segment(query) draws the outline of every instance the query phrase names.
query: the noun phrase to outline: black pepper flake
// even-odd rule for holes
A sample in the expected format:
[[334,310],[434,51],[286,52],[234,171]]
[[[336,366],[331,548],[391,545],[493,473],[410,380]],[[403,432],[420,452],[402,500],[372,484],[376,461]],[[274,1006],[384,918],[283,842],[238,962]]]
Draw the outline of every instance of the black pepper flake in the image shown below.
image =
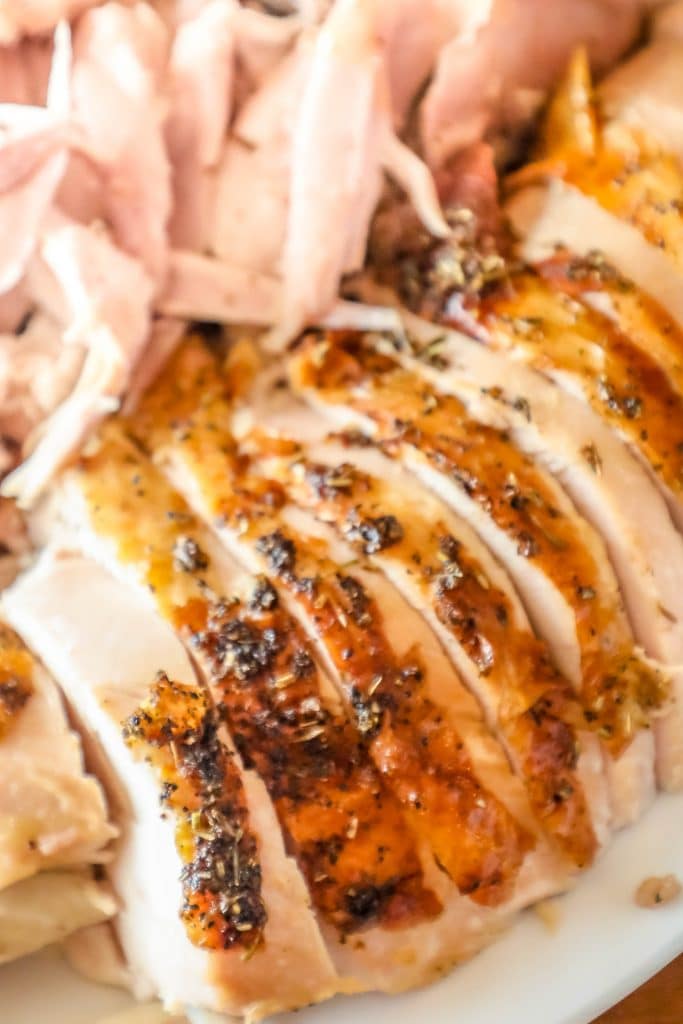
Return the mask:
[[553,794],[553,799],[555,803],[560,804],[571,798],[574,792],[574,787],[568,780],[562,780]]
[[598,394],[605,405],[614,413],[629,419],[636,419],[642,414],[642,400],[635,395],[619,395],[613,385],[603,374],[598,380]]
[[257,551],[265,556],[272,571],[282,576],[289,576],[293,574],[296,562],[296,548],[294,542],[285,536],[280,529],[260,537],[256,544]]
[[517,396],[512,403],[512,407],[517,411],[522,413],[527,421],[527,422],[531,422],[532,419],[530,403],[524,396]]
[[207,570],[209,563],[209,558],[199,545],[196,540],[188,536],[182,536],[177,539],[174,546],[173,553],[174,564],[176,568],[182,571],[190,573]]
[[467,494],[471,496],[481,487],[479,479],[469,471],[460,467],[456,467],[451,470],[451,476],[463,489]]
[[384,886],[369,885],[348,887],[345,896],[345,902],[347,913],[359,923],[366,922],[378,917],[383,907],[394,894],[395,890],[395,884],[387,882]]
[[349,492],[353,487],[356,477],[356,469],[349,463],[343,463],[337,466],[328,466],[324,464],[316,464],[306,469],[306,481],[320,499],[333,499],[341,492]]
[[461,548],[461,543],[454,537],[450,533],[439,537],[439,549],[443,556],[449,561],[457,561]]
[[249,602],[249,609],[263,611],[270,611],[278,607],[279,602],[279,598],[275,589],[266,576],[259,576],[257,580]]
[[237,679],[245,681],[270,668],[280,648],[280,639],[273,628],[259,629],[236,616],[232,608],[219,604],[212,608],[205,630],[192,638],[193,646],[204,654],[214,675],[219,679],[231,672]]
[[315,664],[310,654],[305,649],[298,649],[292,658],[291,667],[292,673],[297,680],[302,679],[312,674],[315,669]]
[[375,442],[371,436],[365,432],[359,429],[347,429],[332,436],[346,447],[361,447],[365,448],[374,446]]
[[436,578],[436,584],[437,596],[442,597],[456,589],[465,576],[464,572],[455,558],[450,558],[445,562],[441,571]]
[[372,737],[380,730],[383,715],[382,708],[379,701],[371,697],[367,698],[354,686],[351,691],[351,705],[355,715],[357,729],[366,740]]
[[506,607],[500,603],[495,606],[495,612],[496,618],[501,625],[507,625],[508,621],[508,612]]
[[634,396],[626,396],[622,401],[622,406],[624,414],[627,418],[632,419],[638,418],[642,412],[642,400]]
[[367,626],[372,619],[369,613],[370,605],[370,599],[364,587],[355,577],[349,575],[337,574],[337,579],[348,600],[348,611],[353,621],[360,626]]
[[400,677],[401,681],[419,683],[423,680],[423,669],[418,665],[414,664],[410,664],[403,667],[400,672]]
[[9,678],[0,682],[0,705],[5,713],[10,716],[14,715],[23,708],[28,701],[31,695],[31,688],[26,679],[16,678]]
[[403,539],[404,534],[402,526],[394,515],[384,515],[376,517],[362,517],[357,510],[353,510],[348,516],[345,531],[350,540],[361,542],[363,552],[368,555],[374,554],[398,543]]
[[319,578],[316,576],[298,576],[295,582],[296,591],[305,595],[310,599],[314,599],[317,593],[319,584]]
[[161,786],[159,797],[160,803],[165,804],[171,799],[173,795],[178,789],[178,784],[168,781],[164,781]]

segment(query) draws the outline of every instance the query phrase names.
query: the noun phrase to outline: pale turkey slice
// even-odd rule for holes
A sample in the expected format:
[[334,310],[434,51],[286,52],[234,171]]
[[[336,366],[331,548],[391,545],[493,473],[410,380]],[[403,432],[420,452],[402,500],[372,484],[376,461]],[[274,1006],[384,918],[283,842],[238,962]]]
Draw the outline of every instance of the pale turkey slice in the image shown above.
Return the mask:
[[[181,644],[141,594],[82,556],[49,552],[5,594],[4,606],[14,624],[50,666],[75,708],[116,807],[121,836],[109,873],[121,906],[116,927],[140,997],[158,993],[169,1008],[196,1005],[243,1015],[252,1020],[329,996],[338,984],[314,919],[301,876],[283,849],[280,830],[264,788],[253,773],[241,770]],[[170,762],[160,765],[164,744],[137,747],[124,739],[124,721],[130,738],[154,722],[159,709],[172,737]],[[230,832],[228,819],[246,808],[241,827]],[[176,785],[189,806],[180,807],[174,797]],[[155,705],[153,695],[158,686],[157,696],[173,704]],[[195,715],[201,708],[201,723],[181,717]],[[246,861],[249,837],[257,840]],[[185,856],[179,852],[178,842],[185,844]]]
[[0,795],[0,887],[6,887],[44,870],[81,867],[107,859],[106,846],[116,833],[109,824],[102,791],[96,780],[85,773],[80,742],[70,727],[57,689],[45,670],[8,626],[0,622],[0,744],[4,780]]
[[516,193],[506,205],[506,211],[520,240],[519,251],[525,261],[532,264],[550,258],[559,247],[579,256],[588,256],[597,252],[627,279],[633,282],[660,305],[679,326],[683,326],[683,302],[679,267],[669,253],[646,239],[637,226],[620,219],[602,207],[596,199],[558,178],[553,178],[549,183],[530,186]]
[[0,891],[0,964],[29,954],[54,943],[61,942],[79,930],[93,926],[106,927],[102,922],[116,913],[116,902],[104,886],[93,879],[92,871],[80,869],[64,871],[43,871]]

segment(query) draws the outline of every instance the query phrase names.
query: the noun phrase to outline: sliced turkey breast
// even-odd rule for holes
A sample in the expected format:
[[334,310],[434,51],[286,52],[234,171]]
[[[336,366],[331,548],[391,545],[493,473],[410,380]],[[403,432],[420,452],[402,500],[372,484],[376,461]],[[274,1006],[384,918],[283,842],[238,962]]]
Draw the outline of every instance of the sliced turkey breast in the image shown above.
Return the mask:
[[[534,692],[541,703],[543,691],[551,707],[554,693],[558,703],[554,710],[573,727],[586,728],[582,712],[574,706],[574,696],[549,662],[547,651],[531,634],[527,617],[508,577],[468,525],[435,496],[419,485],[416,503],[416,482],[398,463],[385,457],[367,434],[354,429],[327,436],[335,421],[324,416],[325,408],[308,409],[283,388],[280,371],[259,376],[237,421],[239,431],[258,425],[245,439],[250,452],[265,450],[261,460],[285,487],[291,498],[331,524],[375,570],[381,570],[408,601],[424,616],[454,661],[467,684],[480,701],[531,792],[536,812],[550,816],[550,832],[571,828],[579,850],[582,841],[571,809],[555,796],[550,806],[535,785],[538,773],[514,753],[515,718]],[[605,839],[609,819],[616,828],[638,817],[651,800],[654,790],[652,738],[645,734],[615,758],[607,751],[611,810],[607,805],[603,764],[595,738],[583,733],[577,770],[585,789],[598,841]],[[382,544],[380,524],[398,522],[397,536]],[[540,751],[545,725],[538,720],[528,739]],[[545,764],[544,783],[557,794],[551,763]],[[291,439],[297,439],[297,448],[290,451]],[[593,715],[588,703],[585,715]]]
[[[392,588],[369,574],[370,584],[358,585],[358,602],[368,602],[364,614],[333,614],[335,608],[346,608],[357,583],[342,568],[347,561],[355,561],[353,549],[335,551],[310,539],[311,525],[301,513],[278,505],[279,487],[249,475],[226,426],[232,414],[224,393],[229,380],[222,380],[210,354],[196,342],[187,345],[147,401],[135,430],[151,447],[208,522],[220,521],[219,535],[250,568],[276,573],[321,645],[338,683],[354,710],[361,732],[374,737],[371,749],[391,783],[402,793],[399,765],[387,766],[382,733],[387,732],[398,746],[418,742],[406,725],[424,732],[435,713],[431,703],[405,685],[398,696],[386,685],[401,667],[395,663],[393,632],[383,626]],[[565,785],[574,767],[567,764],[558,735],[553,757],[549,756],[544,786],[532,794],[532,804],[569,857],[585,864],[595,851],[595,837],[586,815],[585,798],[580,784]],[[423,829],[440,861],[456,879],[461,878],[467,892],[475,861],[468,867],[466,836],[445,849],[436,829],[438,799],[449,801],[447,779],[443,778],[440,798],[429,753],[425,747],[421,761],[408,771],[410,789],[419,770],[428,777],[421,788]],[[402,515],[360,517],[348,534],[349,540],[373,537],[373,550],[392,549],[403,539]],[[509,736],[530,758],[521,774],[533,790],[532,750],[540,751],[541,732],[526,727],[518,707],[509,722]],[[601,833],[606,816],[601,781],[602,762],[597,750],[595,824]],[[495,887],[487,898],[485,879],[479,880],[476,899],[495,899]],[[285,439],[273,442],[275,450],[292,448]],[[572,797],[558,801],[556,793],[572,788]],[[505,713],[496,702],[491,716],[494,721]],[[317,581],[312,590],[301,585],[302,578]],[[371,595],[382,587],[374,605],[366,595],[367,586]],[[407,720],[403,725],[397,716],[402,703]],[[542,744],[550,756],[549,740],[546,734]],[[374,724],[371,709],[375,706],[377,720]],[[438,704],[448,706],[442,695]],[[584,764],[592,761],[588,751]]]
[[[48,553],[4,595],[4,605],[11,620],[49,664],[77,709],[116,805],[121,832],[117,854],[108,871],[121,905],[116,927],[140,997],[158,992],[170,1010],[189,1004],[245,1015],[250,1020],[325,997],[337,989],[337,980],[313,917],[302,878],[282,847],[279,828],[263,786],[252,772],[242,770],[184,651],[168,626],[154,613],[146,596],[117,580],[93,562],[79,556]],[[163,956],[159,951],[159,935],[163,935]]]
[[[279,604],[272,587],[259,597],[267,581],[249,578],[226,555],[210,554],[200,526],[198,535],[193,531],[191,517],[165,518],[175,495],[150,465],[141,459],[137,471],[144,494],[138,504],[138,534],[145,537],[146,548],[135,538],[129,508],[125,510],[110,489],[129,469],[130,455],[109,443],[89,470],[88,500],[106,508],[113,538],[118,540],[136,572],[144,571],[144,552],[152,542],[159,562],[148,577],[155,587],[156,600],[187,637],[195,657],[199,659],[236,734],[243,757],[255,765],[273,795],[276,807],[305,871],[317,908],[343,934],[374,921],[384,925],[432,917],[440,909],[432,896],[420,885],[421,869],[412,844],[405,841],[402,818],[362,756],[312,660],[304,637]],[[369,909],[355,892],[363,888],[377,890]],[[386,849],[380,864],[358,876],[358,865],[373,865],[377,849]],[[207,585],[218,598],[212,602],[202,596]],[[107,458],[118,464],[120,471],[104,470]],[[189,593],[180,605],[180,587]],[[249,696],[239,693],[248,680]],[[367,790],[375,794],[368,804]]]
[[[519,360],[546,374],[567,391],[585,400],[635,450],[660,485],[678,525],[683,527],[683,393],[655,358],[619,330],[609,317],[587,308],[554,284],[561,275],[561,269],[556,267],[549,282],[530,272],[514,273],[498,291],[491,291],[467,312],[477,320],[477,336]],[[673,346],[664,339],[660,346],[670,351]],[[679,350],[678,359],[683,358],[683,350]]]
[[89,429],[118,404],[119,397],[130,381],[133,368],[139,359],[147,339],[151,283],[139,264],[114,247],[104,234],[58,218],[46,233],[42,247],[43,258],[58,281],[68,308],[68,327],[61,339],[87,351],[76,383],[68,396],[40,426],[40,432],[33,435],[34,446],[29,459],[4,481],[2,490],[28,504],[36,499],[54,474],[84,439]]
[[[596,251],[661,305],[681,324],[680,274],[683,263],[683,233],[681,229],[680,198],[683,187],[683,171],[676,155],[677,130],[662,130],[670,139],[656,139],[657,119],[653,117],[654,135],[620,117],[605,121],[605,113],[593,105],[584,53],[576,53],[550,105],[541,134],[543,142],[537,162],[527,165],[509,179],[508,185],[513,194],[507,208],[524,260],[532,263],[550,256],[558,244],[581,257]],[[655,61],[649,66],[664,70],[668,62]]]
[[[562,491],[548,475],[515,448],[509,433],[500,429],[500,417],[484,427],[460,403],[432,389],[429,366],[415,359],[417,374],[399,369],[395,361],[383,355],[368,356],[355,338],[314,344],[294,364],[298,386],[306,388],[309,399],[338,407],[339,417],[360,414],[383,442],[385,450],[400,459],[472,524],[515,579],[536,629],[547,639],[556,661],[583,694],[589,718],[617,752],[627,745],[639,723],[644,724],[661,703],[664,689],[662,676],[638,655],[623,611],[619,591],[599,538],[576,513]],[[442,336],[438,351],[439,367],[443,366],[443,389],[450,387],[447,361],[441,359]],[[483,378],[468,376],[469,388],[478,394]],[[520,418],[527,422],[523,393],[519,394]],[[432,372],[438,388],[441,370]],[[486,350],[472,341],[476,350]]]
[[479,140],[485,135],[503,137],[518,134],[526,128],[573,48],[580,43],[588,46],[592,62],[599,71],[607,68],[631,45],[641,25],[643,4],[616,0],[582,0],[566,3],[562,0],[549,4],[536,0],[494,0],[474,35],[462,33],[441,49],[434,75],[420,108],[420,125],[422,141],[432,165],[440,165],[456,150]]
[[[121,441],[114,424],[95,451],[83,463],[80,471],[67,475],[68,505],[63,494],[59,506],[70,520],[69,541],[89,550],[128,577],[153,588],[153,600],[166,617],[191,631],[187,637],[205,670],[211,670],[210,658],[212,634],[200,628],[208,606],[214,618],[220,611],[220,601],[214,607],[207,594],[230,594],[238,570],[153,468],[127,441]],[[372,988],[395,991],[426,982],[455,962],[473,954],[505,923],[516,908],[538,898],[539,891],[555,891],[559,883],[556,857],[540,847],[537,856],[526,859],[511,898],[499,907],[488,908],[459,893],[425,848],[422,858],[423,887],[411,872],[381,889],[354,886],[360,897],[346,905],[365,925],[357,940],[330,926],[328,909],[320,905],[322,885],[312,891],[329,951],[343,979],[338,984],[346,990]],[[488,820],[491,813],[500,820],[494,842],[520,841],[524,850],[526,833],[490,795],[482,809],[476,802],[469,811]],[[321,723],[311,721],[312,707],[307,707],[307,727],[297,735],[281,734],[282,743],[315,743]],[[367,822],[360,820],[338,839],[341,849],[363,844]],[[458,747],[450,750],[463,784],[471,772]],[[307,826],[323,839],[326,822],[322,815],[310,814]],[[397,920],[381,918],[395,895],[405,897],[396,901]],[[386,850],[372,862],[372,872],[381,876]],[[287,828],[292,821],[281,802],[278,809]],[[238,651],[231,647],[226,652],[227,666]],[[210,678],[214,687],[219,685],[216,666]],[[435,918],[435,896],[444,909]],[[422,835],[411,824],[411,830],[422,846]],[[292,848],[302,864],[306,852]],[[265,772],[268,764],[264,756],[258,767]],[[312,850],[320,863],[326,853]],[[475,781],[474,787],[482,799],[485,793]],[[274,686],[283,675],[279,670],[272,680]],[[263,653],[258,644],[254,653],[258,659]],[[289,761],[285,748],[283,766]],[[334,896],[334,879],[329,879]]]
[[664,9],[658,19],[658,30],[654,40],[616,68],[600,84],[597,95],[602,111],[609,121],[622,123],[636,128],[648,136],[653,138],[672,153],[683,159],[683,74],[681,70],[683,59],[683,10],[679,4],[670,4]]
[[[281,386],[281,376],[277,368],[269,374],[260,374],[256,384],[266,383],[259,394],[249,393],[248,415],[240,416],[246,425],[252,421],[263,429],[297,439],[303,449],[291,455],[271,456],[267,462],[278,464],[297,500],[315,509],[317,514],[335,523],[345,535],[353,528],[354,509],[372,516],[379,508],[393,510],[403,527],[402,542],[371,554],[370,560],[384,571],[404,594],[427,615],[476,693],[480,672],[488,679],[501,671],[509,672],[510,651],[517,649],[520,663],[517,669],[523,681],[531,663],[536,662],[544,675],[544,649],[530,637],[528,621],[508,577],[464,520],[453,515],[448,506],[423,487],[418,487],[419,501],[416,505],[416,481],[397,461],[388,459],[365,431],[347,430],[325,437],[338,412],[317,402],[315,410],[305,407]],[[618,827],[636,819],[648,805],[654,793],[653,736],[642,728],[626,746],[603,739],[612,803],[612,826]],[[456,605],[446,617],[429,591],[442,589],[444,555],[439,539],[452,535],[460,545],[469,571],[461,578],[456,574],[449,596]],[[586,719],[600,730],[601,715],[595,718],[595,705],[601,708],[600,673],[586,672],[580,694]],[[615,641],[620,633],[624,651],[631,650],[636,665],[642,660],[619,605]],[[600,782],[590,799],[594,812],[600,805]],[[477,606],[470,600],[476,594]],[[462,555],[457,561],[462,570]]]
[[[411,490],[384,486],[358,467],[365,464],[369,450],[358,451],[341,449],[313,451],[296,463],[289,491],[299,500],[336,525],[342,536],[352,541],[351,552],[361,553],[386,573],[392,584],[420,611],[453,659],[468,686],[481,704],[490,726],[499,737],[528,792],[531,805],[548,833],[578,866],[583,866],[608,836],[612,815],[601,753],[596,738],[584,729],[580,709],[575,705],[571,686],[559,677],[543,652],[534,658],[534,641],[529,634],[515,647],[510,628],[506,653],[508,672],[502,673],[490,617],[498,622],[509,614],[508,593],[496,589],[477,558],[471,558],[470,534],[444,517],[425,530],[421,517],[406,517]],[[618,818],[637,816],[651,796],[651,777],[628,809],[617,809]],[[382,541],[382,525],[398,522],[402,536],[385,545]],[[372,577],[375,591],[389,591]],[[339,492],[334,483],[351,479]],[[382,608],[388,601],[377,599]]]
[[[681,783],[680,673],[682,613],[679,581],[683,565],[682,541],[670,518],[664,502],[646,473],[608,426],[588,408],[533,371],[483,345],[452,332],[444,332],[407,315],[413,337],[421,337],[424,346],[420,358],[407,351],[398,358],[438,391],[455,394],[465,403],[470,416],[505,433],[511,442],[556,474],[581,512],[603,537],[623,593],[635,636],[649,655],[669,665],[673,680],[672,700],[665,714],[656,716],[657,756],[660,785],[674,789]],[[594,564],[602,566],[603,579],[612,578],[613,608],[618,599],[610,569],[603,557]],[[448,483],[449,499],[462,503],[462,490]],[[435,485],[446,487],[443,472]],[[646,687],[651,699],[659,689]],[[566,558],[551,561],[559,569]],[[437,337],[439,342],[431,351],[428,344]],[[600,543],[593,539],[593,552],[599,551]],[[649,672],[646,677],[653,683],[656,677]],[[585,522],[581,534],[589,536]],[[599,594],[603,586],[591,586]],[[524,593],[522,577],[517,584]]]
[[109,843],[117,832],[109,825],[102,792],[95,779],[85,774],[80,743],[69,727],[55,684],[13,631],[0,622],[0,751],[3,767],[3,785],[0,800],[0,962],[14,959],[61,939],[80,928],[112,916],[117,907],[108,891],[94,879],[92,865],[110,859]]
[[94,926],[105,927],[101,922],[117,913],[116,901],[102,884],[95,881],[91,870],[70,870],[66,871],[43,871],[0,891],[0,964],[35,952],[44,947],[64,940],[83,929]]
[[174,38],[169,59],[171,110],[165,125],[165,136],[172,167],[173,207],[168,226],[170,238],[174,246],[203,250],[206,236],[206,217],[210,169],[217,164],[222,153],[232,107],[232,101],[238,4],[215,0],[203,6],[180,25]]
[[633,282],[660,305],[679,327],[683,327],[683,303],[681,299],[680,274],[666,252],[646,240],[636,226],[620,220],[601,206],[596,199],[583,193],[573,185],[554,178],[548,185],[531,186],[516,193],[506,205],[506,211],[520,240],[519,253],[527,263],[533,264],[551,258],[559,246],[578,256],[589,257],[597,251],[627,279]]
[[583,258],[558,251],[552,259],[536,264],[533,269],[556,291],[573,298],[607,318],[612,326],[606,325],[606,338],[601,335],[599,344],[614,348],[612,331],[616,328],[620,349],[624,338],[628,347],[636,346],[641,354],[634,354],[634,361],[639,364],[645,353],[645,365],[654,363],[665,372],[669,385],[679,394],[683,393],[683,331],[659,305],[622,276],[597,253]]
[[102,791],[96,780],[85,774],[80,743],[68,724],[58,692],[45,671],[10,627],[0,623],[0,747],[2,751],[4,780],[0,800],[0,886],[5,887],[45,869],[58,869],[100,862],[107,858],[105,847],[116,832],[108,823]]

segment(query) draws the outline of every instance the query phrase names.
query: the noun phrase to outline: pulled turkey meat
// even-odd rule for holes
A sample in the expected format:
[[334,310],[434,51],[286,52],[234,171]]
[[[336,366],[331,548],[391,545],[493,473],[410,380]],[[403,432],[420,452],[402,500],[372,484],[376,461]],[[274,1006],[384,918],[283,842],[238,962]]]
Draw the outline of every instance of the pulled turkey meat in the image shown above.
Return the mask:
[[[582,0],[582,4],[553,3],[552,12],[530,0],[466,3],[461,0],[348,0],[277,7],[226,0],[126,4],[21,0],[0,14],[0,94],[3,137],[0,143],[0,224],[4,224],[0,269],[0,306],[21,304],[22,314],[52,312],[65,282],[44,277],[40,248],[55,221],[67,215],[83,232],[82,248],[99,245],[103,237],[132,263],[128,291],[142,327],[139,337],[114,341],[117,369],[104,366],[97,330],[84,346],[94,351],[78,377],[70,348],[79,320],[67,295],[57,322],[58,368],[49,402],[29,385],[26,403],[36,408],[29,420],[18,416],[6,431],[8,466],[34,451],[36,425],[57,414],[28,470],[7,486],[28,505],[103,413],[126,392],[145,348],[154,346],[154,314],[272,325],[271,343],[281,348],[305,324],[323,319],[334,309],[343,277],[364,266],[370,223],[388,177],[406,194],[427,234],[444,238],[450,230],[440,208],[437,181],[420,154],[400,137],[428,79],[432,78],[418,112],[422,148],[434,171],[457,149],[505,126],[526,124],[539,91],[549,86],[576,42],[588,41],[595,69],[607,68],[636,39],[646,4],[628,0]],[[22,377],[25,358],[10,348],[12,360],[2,374],[11,390]],[[344,325],[372,328],[372,312],[341,307],[350,318]]]

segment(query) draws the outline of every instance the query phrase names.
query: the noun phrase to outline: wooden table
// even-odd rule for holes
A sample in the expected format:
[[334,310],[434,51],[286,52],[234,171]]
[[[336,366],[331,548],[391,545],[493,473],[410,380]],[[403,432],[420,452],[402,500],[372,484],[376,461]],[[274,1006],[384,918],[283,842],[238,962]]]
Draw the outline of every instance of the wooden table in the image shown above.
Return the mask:
[[617,1006],[600,1017],[594,1024],[683,1024],[683,955]]

